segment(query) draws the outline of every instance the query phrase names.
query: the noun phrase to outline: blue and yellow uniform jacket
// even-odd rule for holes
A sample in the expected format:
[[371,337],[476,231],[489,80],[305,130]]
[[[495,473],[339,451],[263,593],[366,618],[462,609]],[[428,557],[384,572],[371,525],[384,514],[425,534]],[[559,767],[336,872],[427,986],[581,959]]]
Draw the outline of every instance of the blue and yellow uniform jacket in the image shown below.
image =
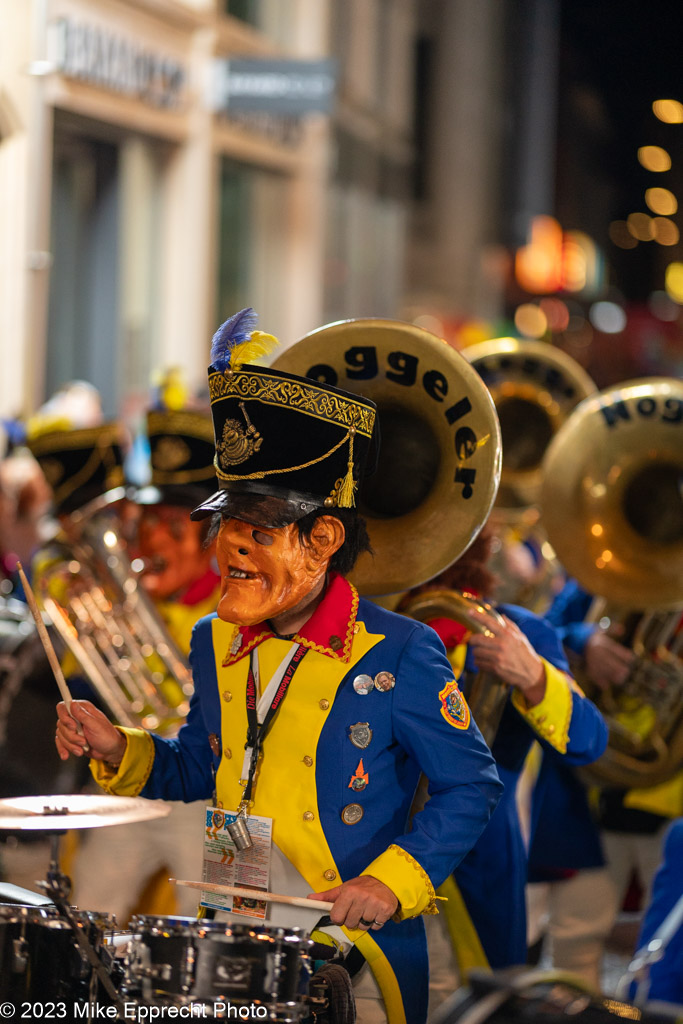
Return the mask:
[[[600,832],[589,801],[589,794],[580,778],[572,771],[571,762],[564,763],[556,758],[543,756],[533,796],[529,864],[529,881],[557,880],[568,872],[602,866],[605,862],[600,839]],[[584,621],[594,598],[571,578],[554,600],[546,618],[557,630],[565,647],[581,657],[588,639],[598,626]],[[654,831],[658,815],[662,824],[667,817],[675,817],[683,813],[683,773],[679,772],[672,779],[653,787],[623,791],[624,818],[632,811],[633,831],[639,831],[641,820],[648,819],[648,831]]]
[[[401,901],[397,916],[376,933],[354,932],[350,936],[368,961],[382,991],[391,1024],[419,1024],[426,1019],[428,987],[427,950],[421,914],[436,912],[435,891],[477,840],[500,796],[501,786],[492,757],[457,688],[441,641],[429,627],[364,601],[342,576],[333,575],[322,601],[295,640],[307,648],[265,741],[255,786],[252,813],[273,817],[273,840],[315,892],[367,872],[385,882]],[[213,616],[202,619],[194,629],[191,657],[195,688],[188,719],[176,740],[167,741],[139,730],[129,730],[125,757],[116,771],[99,762],[92,767],[99,784],[111,793],[190,801],[212,796],[215,770],[216,800],[227,809],[236,809],[241,797],[240,776],[247,730],[246,687],[250,652],[258,646],[261,679],[269,679],[292,643],[274,636],[266,625],[238,628]],[[395,676],[394,688],[358,693],[352,684],[360,674],[374,678],[382,670]],[[408,826],[409,813],[421,771],[429,778],[430,801]],[[360,791],[350,788],[361,759],[368,783]],[[350,803],[359,805],[363,813],[348,825],[341,814]],[[220,750],[215,754],[208,740],[212,734],[220,738]],[[366,744],[360,748],[352,742],[352,735]]]
[[[509,695],[492,748],[500,777],[505,786],[504,794],[483,834],[455,871],[454,878],[457,888],[449,880],[442,892],[449,897],[445,912],[457,959],[463,975],[473,967],[489,966],[499,968],[526,962],[526,927],[525,886],[527,875],[527,855],[520,827],[515,797],[518,780],[531,745],[536,739],[550,760],[571,765],[589,764],[601,755],[607,742],[607,729],[601,714],[592,702],[585,697],[568,674],[568,664],[557,633],[543,618],[521,607],[501,605],[499,610],[518,625],[545,663],[546,693],[541,703],[529,709],[520,693],[514,690]],[[477,671],[470,653],[462,645],[454,649],[451,660],[457,670],[459,664],[466,671]]]
[[[662,862],[654,878],[651,901],[645,913],[637,945],[638,950],[646,948],[683,896],[683,818],[679,818],[669,828],[663,845]],[[653,963],[649,969],[649,985],[647,992],[647,999],[668,1002],[683,1008],[683,925],[679,925],[670,937],[659,961]]]

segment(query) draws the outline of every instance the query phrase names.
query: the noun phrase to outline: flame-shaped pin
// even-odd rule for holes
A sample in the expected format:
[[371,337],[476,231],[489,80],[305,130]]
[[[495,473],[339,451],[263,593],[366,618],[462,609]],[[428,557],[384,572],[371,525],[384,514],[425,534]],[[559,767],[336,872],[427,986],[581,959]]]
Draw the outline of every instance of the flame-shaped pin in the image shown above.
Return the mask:
[[348,788],[351,788],[355,791],[359,791],[365,788],[369,781],[369,774],[364,771],[363,759],[361,758],[355,772],[348,785]]

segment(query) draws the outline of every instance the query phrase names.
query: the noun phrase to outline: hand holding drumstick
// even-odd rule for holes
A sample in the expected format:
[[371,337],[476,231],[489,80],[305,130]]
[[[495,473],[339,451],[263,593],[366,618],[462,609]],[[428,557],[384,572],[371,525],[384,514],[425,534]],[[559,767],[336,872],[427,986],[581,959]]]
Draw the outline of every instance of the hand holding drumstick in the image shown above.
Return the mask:
[[[35,623],[38,634],[51,667],[63,700],[58,707],[58,715],[61,721],[68,722],[67,734],[74,734],[75,740],[70,747],[60,743],[58,723],[56,738],[57,748],[61,758],[66,759],[69,751],[80,755],[91,752],[79,718],[72,714],[72,698],[56,653],[39,609],[32,589],[21,563],[17,561],[17,568],[27,602]],[[125,739],[113,729],[119,739],[123,741],[125,750]]]

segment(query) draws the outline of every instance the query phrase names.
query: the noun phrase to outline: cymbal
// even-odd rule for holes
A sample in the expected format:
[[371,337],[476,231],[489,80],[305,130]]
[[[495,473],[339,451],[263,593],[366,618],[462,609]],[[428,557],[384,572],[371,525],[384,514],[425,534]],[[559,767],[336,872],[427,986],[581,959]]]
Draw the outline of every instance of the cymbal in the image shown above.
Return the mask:
[[93,794],[58,794],[45,796],[30,796],[0,800],[0,829],[15,830],[44,830],[49,831],[98,827],[125,824],[164,817],[170,813],[171,806],[163,801]]

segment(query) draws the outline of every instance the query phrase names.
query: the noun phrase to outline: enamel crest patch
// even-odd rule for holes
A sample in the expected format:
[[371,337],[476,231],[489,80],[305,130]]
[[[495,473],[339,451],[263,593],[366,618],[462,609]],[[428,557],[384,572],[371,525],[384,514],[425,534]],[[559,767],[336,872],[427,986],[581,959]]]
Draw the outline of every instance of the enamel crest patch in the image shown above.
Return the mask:
[[470,710],[455,681],[451,679],[439,693],[439,698],[441,702],[441,714],[448,723],[457,729],[466,729],[470,723]]

